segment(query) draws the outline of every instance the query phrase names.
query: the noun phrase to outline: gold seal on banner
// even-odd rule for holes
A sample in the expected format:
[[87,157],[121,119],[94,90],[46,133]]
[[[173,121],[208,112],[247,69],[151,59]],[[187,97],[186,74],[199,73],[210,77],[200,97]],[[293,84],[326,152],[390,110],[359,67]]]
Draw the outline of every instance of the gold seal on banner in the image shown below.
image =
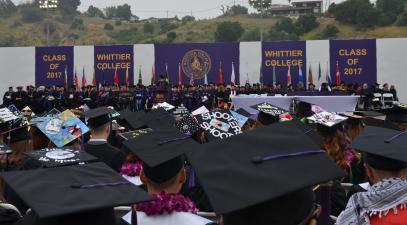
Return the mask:
[[182,69],[184,73],[187,77],[192,78],[193,76],[194,80],[204,79],[202,78],[204,78],[206,74],[208,74],[211,68],[211,59],[208,53],[202,50],[198,49],[193,49],[195,50],[188,51],[184,56],[182,60]]

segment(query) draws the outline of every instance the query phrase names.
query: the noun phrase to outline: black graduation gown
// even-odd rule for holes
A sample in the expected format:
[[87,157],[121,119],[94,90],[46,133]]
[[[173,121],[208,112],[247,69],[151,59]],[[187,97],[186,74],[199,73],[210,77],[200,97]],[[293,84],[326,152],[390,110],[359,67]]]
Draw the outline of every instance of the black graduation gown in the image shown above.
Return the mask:
[[125,160],[125,155],[118,149],[106,142],[93,142],[89,141],[85,146],[85,151],[89,154],[90,154],[97,158],[102,162],[103,162],[116,171],[120,171],[120,169]]

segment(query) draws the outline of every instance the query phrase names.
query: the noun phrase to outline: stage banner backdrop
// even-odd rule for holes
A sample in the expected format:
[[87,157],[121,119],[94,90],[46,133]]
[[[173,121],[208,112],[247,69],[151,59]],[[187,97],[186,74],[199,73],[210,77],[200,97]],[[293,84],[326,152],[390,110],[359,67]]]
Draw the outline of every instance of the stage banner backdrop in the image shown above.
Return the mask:
[[116,69],[119,77],[120,83],[124,85],[126,80],[126,74],[128,71],[129,84],[132,85],[134,84],[134,49],[133,45],[115,45],[111,46],[94,46],[94,59],[95,75],[97,84],[114,84],[114,80],[116,72]]
[[72,46],[67,46],[63,47],[36,47],[35,52],[35,83],[36,87],[43,86],[49,87],[53,85],[62,86],[66,83],[70,87],[72,86],[73,82],[74,59],[73,48]]
[[199,43],[193,43],[189,44],[155,44],[155,79],[157,80],[168,71],[169,79],[171,84],[179,84],[180,67],[182,74],[182,83],[187,85],[192,83],[190,78],[194,77],[193,84],[204,84],[206,74],[208,83],[218,83],[219,72],[221,65],[223,78],[225,84],[230,84],[232,75],[232,64],[234,69],[236,84],[239,84],[239,43],[213,43],[209,44]]
[[368,39],[366,40],[330,40],[330,68],[332,80],[335,84],[337,72],[339,71],[340,81],[348,84],[353,83],[363,84],[364,83],[373,84],[377,82],[377,67],[376,44],[376,39]]
[[[291,84],[295,86],[299,81],[306,82],[307,75],[306,66],[306,41],[283,41],[279,42],[262,42],[262,65],[263,79],[261,82],[260,69],[259,67],[259,79],[256,83],[264,82],[265,84],[280,83],[283,85],[287,85],[288,75],[288,70],[290,65]],[[299,75],[301,69],[302,75],[302,81]],[[276,80],[273,79],[275,76]]]

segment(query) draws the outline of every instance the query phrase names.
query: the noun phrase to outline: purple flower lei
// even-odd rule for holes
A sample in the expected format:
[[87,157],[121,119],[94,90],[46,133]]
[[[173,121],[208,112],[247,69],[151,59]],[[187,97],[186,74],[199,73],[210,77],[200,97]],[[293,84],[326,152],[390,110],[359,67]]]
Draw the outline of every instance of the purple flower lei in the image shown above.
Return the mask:
[[142,164],[139,162],[135,162],[137,163],[127,163],[123,164],[120,170],[120,174],[132,177],[139,176],[140,173],[142,168]]
[[136,204],[136,211],[140,211],[145,213],[148,216],[161,215],[165,213],[170,214],[174,212],[186,212],[190,213],[197,214],[198,210],[196,207],[195,203],[188,198],[180,194],[170,194],[160,193],[162,194],[154,195],[157,198],[153,201],[142,203]]

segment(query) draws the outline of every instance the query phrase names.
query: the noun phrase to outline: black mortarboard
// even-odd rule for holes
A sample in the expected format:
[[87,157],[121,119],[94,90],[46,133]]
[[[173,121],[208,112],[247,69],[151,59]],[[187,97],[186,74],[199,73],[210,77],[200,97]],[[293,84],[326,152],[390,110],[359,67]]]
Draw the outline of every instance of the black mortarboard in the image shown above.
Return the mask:
[[312,105],[310,103],[301,101],[299,102],[298,102],[296,106],[296,110],[299,116],[304,117],[309,117],[313,115],[315,113],[312,110]]
[[317,131],[317,127],[316,124],[308,124],[300,121],[299,119],[295,118],[292,121],[296,126],[308,136],[318,145],[322,144],[323,138]]
[[139,119],[149,127],[153,129],[160,128],[173,127],[175,123],[175,120],[173,116],[162,108],[158,108],[147,113]]
[[136,130],[140,129],[145,128],[147,127],[145,123],[141,121],[140,122],[140,118],[144,116],[146,113],[143,111],[139,111],[133,112],[129,110],[124,110],[119,112],[120,114],[119,118],[126,121],[131,127],[132,129]]
[[351,147],[359,150],[365,153],[364,155],[364,159],[366,163],[374,168],[381,170],[387,170],[391,171],[395,170],[399,170],[407,167],[407,153],[406,149],[407,143],[407,136],[406,132],[395,130],[379,127],[370,126],[366,126],[362,132],[356,138],[351,144]]
[[298,129],[294,123],[279,123],[234,136],[224,140],[201,145],[187,152],[187,156],[197,175],[216,213],[222,214],[235,211],[263,203],[311,186],[344,176],[344,172],[331,160],[329,156],[302,131]]
[[368,117],[364,119],[364,124],[367,126],[372,126],[385,128],[390,129],[396,130],[400,130],[400,128],[395,124],[391,122],[379,119],[371,118],[372,117]]
[[240,125],[229,110],[217,110],[215,111],[209,112],[201,114],[195,116],[200,126],[205,132],[210,140],[219,139],[224,139],[234,135],[242,133]]
[[380,111],[386,114],[386,120],[398,123],[407,123],[407,109],[405,105],[406,104],[397,103],[391,108],[387,108]]
[[[40,224],[52,224],[47,221],[51,221],[58,225],[65,224],[83,224],[83,216],[102,210],[111,209],[112,214],[98,218],[92,218],[96,224],[110,224],[106,221],[114,221],[113,207],[130,205],[135,203],[152,200],[152,197],[142,190],[127,181],[114,171],[102,163],[92,163],[90,164],[44,169],[21,171],[2,173],[1,175],[5,181],[44,222]],[[66,217],[75,220],[69,223],[65,221]],[[82,215],[76,217],[77,214]]]
[[114,110],[111,109],[106,107],[101,107],[93,109],[83,112],[82,114],[87,120],[88,125],[95,128],[96,127],[98,127],[110,122],[110,115]]
[[370,117],[373,118],[378,118],[383,117],[384,119],[385,115],[384,114],[379,112],[373,111],[357,111],[353,112],[354,114],[365,117],[366,118]]
[[97,161],[97,158],[83,151],[67,148],[55,148],[51,149],[45,149],[24,153],[28,156],[41,164],[45,167],[49,168],[50,167],[57,167],[78,164],[84,162],[88,162]]
[[129,140],[123,143],[124,147],[126,148],[138,157],[143,163],[143,168],[145,173],[148,178],[156,183],[161,183],[166,181],[175,176],[179,172],[183,165],[181,158],[187,150],[195,148],[198,144],[188,136],[183,134],[173,127],[168,127],[161,129],[157,129],[150,133],[143,135],[136,139]]

